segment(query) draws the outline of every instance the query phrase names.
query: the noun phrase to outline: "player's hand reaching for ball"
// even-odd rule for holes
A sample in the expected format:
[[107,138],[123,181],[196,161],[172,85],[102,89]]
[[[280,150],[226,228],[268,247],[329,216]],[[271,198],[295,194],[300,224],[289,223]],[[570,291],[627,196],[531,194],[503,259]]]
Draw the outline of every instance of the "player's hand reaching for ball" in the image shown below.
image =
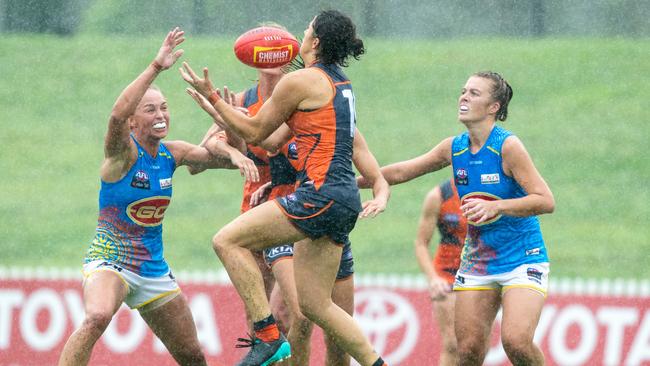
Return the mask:
[[185,40],[183,32],[178,26],[167,34],[153,62],[154,66],[163,70],[167,70],[181,57],[184,52],[182,49],[174,51],[177,46]]
[[200,78],[193,70],[187,62],[183,62],[182,66],[179,70],[183,79],[189,84],[199,93],[206,98],[212,102],[214,101],[210,100],[210,95],[216,91],[220,98],[221,97],[221,93],[213,87],[213,85],[209,77],[208,68],[206,67],[203,68],[203,78]]

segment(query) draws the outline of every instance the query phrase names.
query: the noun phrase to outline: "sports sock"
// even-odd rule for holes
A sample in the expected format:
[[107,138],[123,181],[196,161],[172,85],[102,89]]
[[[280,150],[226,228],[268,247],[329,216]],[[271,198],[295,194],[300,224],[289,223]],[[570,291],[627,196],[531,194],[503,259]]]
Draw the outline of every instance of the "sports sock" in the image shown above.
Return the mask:
[[268,317],[259,321],[254,322],[253,326],[255,334],[255,336],[264,342],[271,342],[276,340],[280,338],[280,333],[274,318],[273,315],[269,315]]
[[384,362],[384,361],[380,356],[373,364],[372,366],[388,366],[388,364]]

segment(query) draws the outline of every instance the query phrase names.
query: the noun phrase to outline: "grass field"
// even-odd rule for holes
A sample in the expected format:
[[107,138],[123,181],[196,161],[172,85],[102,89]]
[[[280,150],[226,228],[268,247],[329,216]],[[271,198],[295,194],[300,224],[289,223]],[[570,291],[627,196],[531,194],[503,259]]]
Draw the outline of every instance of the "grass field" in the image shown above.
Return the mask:
[[[542,228],[552,261],[552,274],[560,276],[650,278],[650,218],[650,161],[643,154],[650,139],[650,129],[647,108],[650,97],[650,41],[627,39],[574,39],[552,40],[508,39],[470,39],[450,41],[367,41],[368,53],[349,68],[357,100],[358,125],[382,165],[421,154],[445,137],[461,132],[463,128],[456,120],[456,96],[470,73],[490,69],[501,72],[515,88],[506,127],[516,133],[524,142],[556,196],[556,213],[541,217]],[[17,36],[4,34],[0,41],[0,144],[0,265],[51,266],[78,267],[93,235],[97,213],[98,174],[107,119],[117,94],[151,61],[163,37],[146,38]],[[165,218],[166,257],[175,269],[213,269],[221,266],[210,248],[210,236],[238,214],[242,181],[236,171],[212,171],[193,177],[181,168],[174,178],[174,199]],[[451,175],[447,169],[394,188],[388,210],[377,219],[360,221],[352,236],[357,272],[417,272],[412,245],[422,199],[429,189]],[[195,68],[207,64],[216,83],[240,90],[253,83],[255,72],[236,61],[230,47],[232,40],[190,38],[184,45],[185,57]],[[164,73],[157,82],[168,98],[172,115],[170,139],[199,140],[211,122],[184,92],[185,85],[175,70]]]

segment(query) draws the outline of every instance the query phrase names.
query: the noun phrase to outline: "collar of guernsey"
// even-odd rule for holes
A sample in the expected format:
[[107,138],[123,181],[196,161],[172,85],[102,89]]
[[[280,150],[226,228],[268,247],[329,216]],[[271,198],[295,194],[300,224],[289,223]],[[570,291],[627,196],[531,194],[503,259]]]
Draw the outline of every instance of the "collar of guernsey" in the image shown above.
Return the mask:
[[316,63],[309,67],[319,70],[327,77],[334,93],[332,99],[322,107],[312,110],[298,110],[293,114],[288,123],[293,132],[296,139],[298,155],[298,181],[301,186],[312,184],[317,193],[335,201],[355,211],[361,211],[361,204],[352,163],[353,145],[356,120],[354,95],[350,81],[339,66]]
[[[499,215],[488,219],[485,223],[478,224],[468,221],[468,233],[462,258],[461,273],[492,274],[508,272],[521,264],[547,262],[548,259],[537,216],[523,217],[516,217],[504,215]],[[511,177],[505,174],[502,167],[502,143],[513,133],[495,125],[486,142],[477,153],[471,153],[469,133],[467,132],[455,137],[452,143],[452,164],[454,181],[462,204],[469,198],[477,198],[492,200],[519,198],[526,195],[524,189]]]
[[99,197],[99,216],[95,237],[87,253],[86,262],[99,259],[110,261],[145,277],[156,277],[166,275],[170,270],[163,256],[162,221],[172,195],[172,176],[175,170],[175,160],[165,145],[161,142],[157,155],[153,157],[147,153],[137,141],[131,136],[138,149],[138,158],[126,175],[119,182],[109,183],[102,181]]

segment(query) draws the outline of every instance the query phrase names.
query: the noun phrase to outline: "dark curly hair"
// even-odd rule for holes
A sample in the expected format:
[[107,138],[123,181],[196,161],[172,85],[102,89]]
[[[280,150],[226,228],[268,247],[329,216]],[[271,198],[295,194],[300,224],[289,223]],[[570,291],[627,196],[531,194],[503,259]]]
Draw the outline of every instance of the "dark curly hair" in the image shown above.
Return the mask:
[[489,71],[475,73],[474,76],[475,76],[491,80],[493,83],[493,87],[491,91],[491,94],[494,100],[500,102],[500,107],[496,114],[496,119],[500,121],[506,121],[508,114],[508,105],[513,96],[513,90],[506,80],[498,73]]
[[363,41],[357,37],[356,31],[356,27],[350,18],[337,10],[326,10],[318,14],[313,21],[313,36],[319,39],[319,44],[317,52],[317,57],[320,62],[326,64],[336,64],[343,67],[348,66],[348,57],[351,56],[358,60],[365,51]]

